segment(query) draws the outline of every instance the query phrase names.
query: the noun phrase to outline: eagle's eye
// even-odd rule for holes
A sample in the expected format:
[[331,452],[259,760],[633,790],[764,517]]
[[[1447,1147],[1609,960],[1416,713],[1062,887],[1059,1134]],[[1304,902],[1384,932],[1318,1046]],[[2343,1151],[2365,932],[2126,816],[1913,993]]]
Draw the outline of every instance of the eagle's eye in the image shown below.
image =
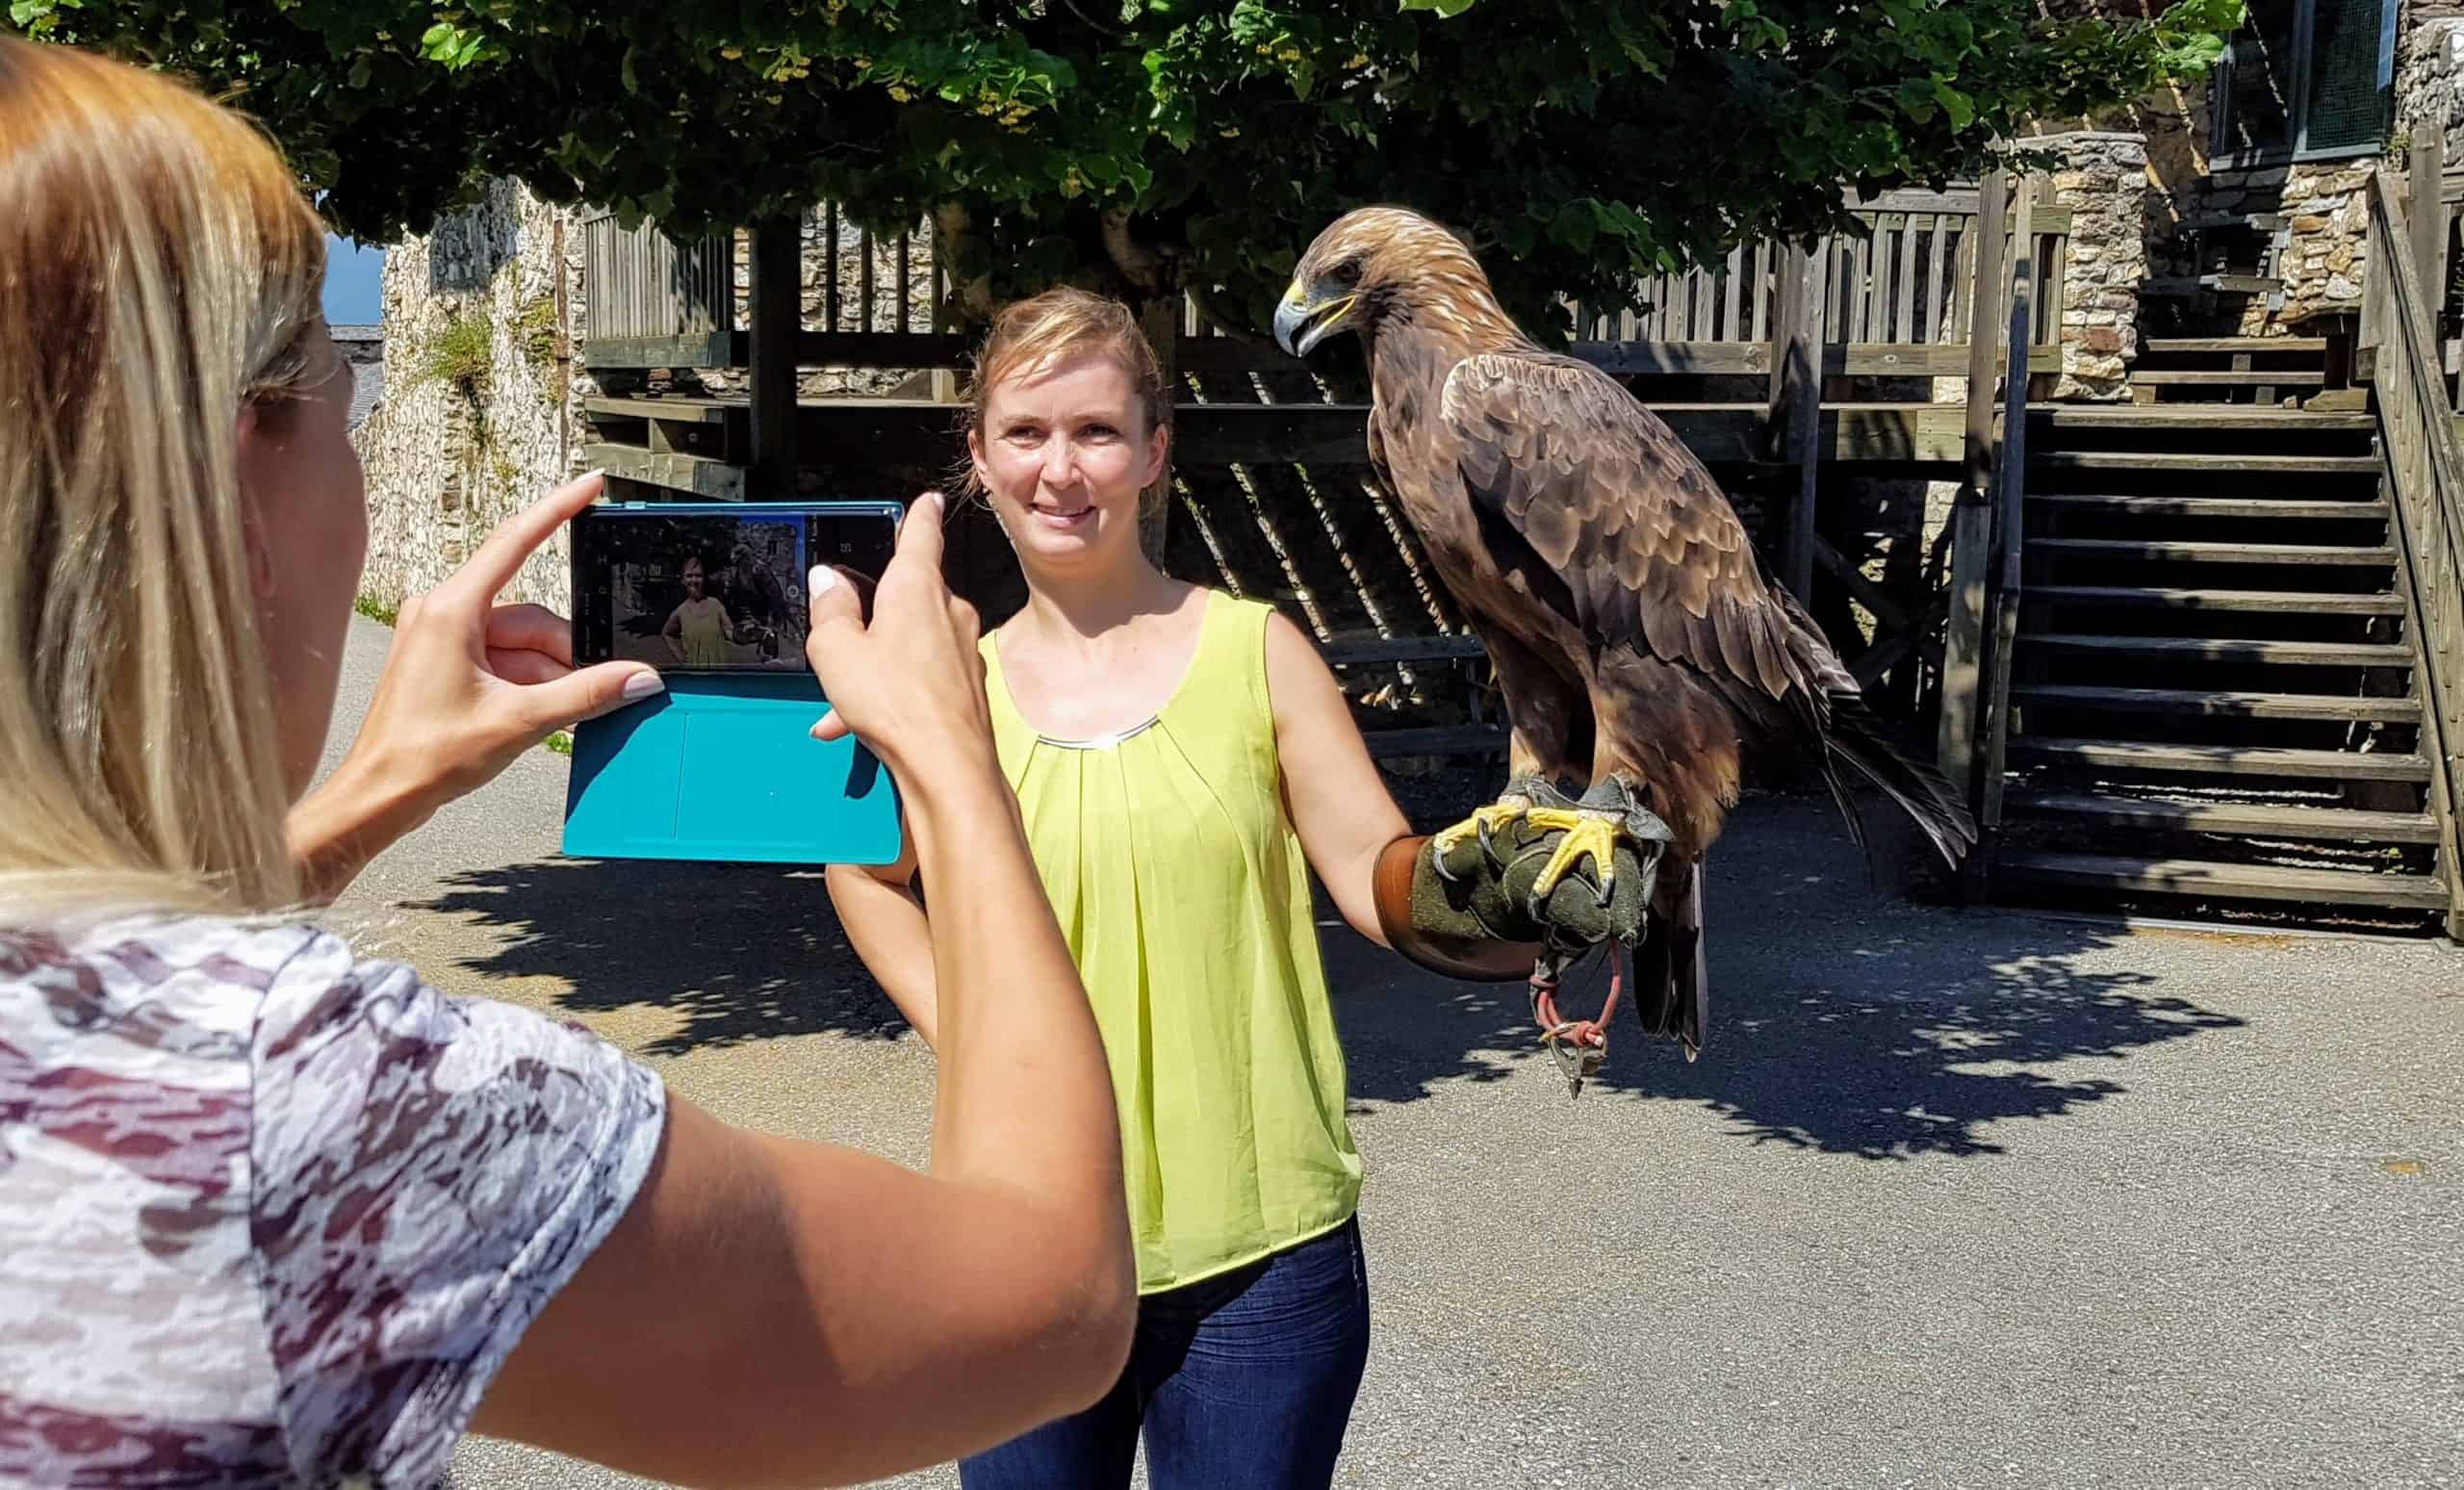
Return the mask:
[[1330,277],[1338,284],[1348,289],[1358,285],[1362,272],[1360,261],[1355,258],[1346,260],[1336,265],[1330,272]]

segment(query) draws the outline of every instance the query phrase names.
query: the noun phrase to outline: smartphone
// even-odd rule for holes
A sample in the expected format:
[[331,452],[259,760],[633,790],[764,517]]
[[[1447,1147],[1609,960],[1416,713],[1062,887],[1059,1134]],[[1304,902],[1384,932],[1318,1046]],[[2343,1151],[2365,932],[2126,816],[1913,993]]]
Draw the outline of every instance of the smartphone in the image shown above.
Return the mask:
[[878,579],[894,552],[902,505],[892,501],[828,501],[808,502],[606,501],[586,508],[571,523],[572,619],[577,665],[621,660],[648,662],[666,674],[809,674],[804,643],[809,620],[808,571],[829,562],[871,582]]
[[571,524],[574,648],[578,664],[638,659],[660,670],[666,689],[577,727],[572,752],[563,841],[566,854],[586,858],[818,863],[887,863],[896,860],[903,839],[894,784],[870,752],[855,739],[816,742],[808,732],[827,701],[806,656],[808,569],[826,562],[876,582],[894,552],[901,503],[845,501],[807,502],[602,502],[584,509]]

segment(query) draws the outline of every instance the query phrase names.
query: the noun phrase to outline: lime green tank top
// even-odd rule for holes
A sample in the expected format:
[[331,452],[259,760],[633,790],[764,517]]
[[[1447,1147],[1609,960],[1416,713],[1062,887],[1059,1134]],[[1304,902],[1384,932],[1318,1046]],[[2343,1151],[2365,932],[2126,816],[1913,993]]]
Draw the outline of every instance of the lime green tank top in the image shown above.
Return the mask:
[[1020,805],[1028,842],[1088,992],[1106,1046],[1123,1140],[1124,1176],[1142,1294],[1198,1282],[1339,1226],[1355,1211],[1363,1169],[1346,1120],[1346,1074],[1318,945],[1305,859],[1285,807],[1264,661],[1269,606],[1209,591],[1194,657],[1169,701],[1150,723],[1092,741],[1042,738],[1021,718],[1005,683],[994,637],[982,642],[999,760]]

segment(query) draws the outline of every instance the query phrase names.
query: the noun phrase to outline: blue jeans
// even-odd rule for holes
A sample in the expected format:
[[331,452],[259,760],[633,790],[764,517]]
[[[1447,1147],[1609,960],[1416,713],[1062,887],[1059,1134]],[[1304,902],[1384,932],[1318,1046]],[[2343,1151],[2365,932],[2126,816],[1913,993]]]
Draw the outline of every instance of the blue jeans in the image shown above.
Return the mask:
[[1142,1431],[1152,1490],[1323,1490],[1329,1483],[1366,1363],[1370,1324],[1364,1256],[1356,1220],[1231,1273],[1142,1298],[1130,1361],[1119,1382],[1100,1403],[960,1463],[963,1490],[1115,1490],[1127,1486]]

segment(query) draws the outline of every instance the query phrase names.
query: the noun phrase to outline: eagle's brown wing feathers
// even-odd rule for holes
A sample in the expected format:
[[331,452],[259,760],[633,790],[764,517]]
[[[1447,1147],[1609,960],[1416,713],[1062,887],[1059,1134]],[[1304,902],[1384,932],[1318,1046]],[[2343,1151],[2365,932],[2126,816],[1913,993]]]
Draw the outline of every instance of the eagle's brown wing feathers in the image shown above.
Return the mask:
[[1702,467],[1666,426],[1603,372],[1576,359],[1527,352],[1480,354],[1464,360],[1448,376],[1441,400],[1440,423],[1473,502],[1485,518],[1502,521],[1563,582],[1563,596],[1551,596],[1596,646],[1638,646],[1666,661],[1688,664],[1743,714],[1770,726],[1781,711],[1818,729],[1824,718],[1824,668],[1797,643],[1790,615],[1775,603],[1744,528]]
[[[1729,706],[1738,732],[1757,745],[1794,747],[1821,771],[1861,843],[1862,834],[1842,767],[1868,778],[1902,806],[1953,863],[1974,840],[1974,828],[1940,776],[1899,753],[1862,703],[1856,683],[1800,604],[1765,578],[1744,527],[1708,475],[1667,426],[1604,373],[1576,359],[1529,350],[1476,354],[1455,365],[1445,380],[1439,409],[1439,455],[1451,457],[1494,548],[1524,547],[1555,582],[1531,582],[1531,592],[1571,619],[1593,649],[1626,648],[1656,660]],[[1629,759],[1709,747],[1665,706],[1597,721],[1602,731],[1667,732],[1669,739],[1633,739]],[[1721,802],[1684,804],[1685,816],[1711,815],[1733,800],[1733,768],[1718,773]],[[1732,760],[1735,740],[1716,742]]]

